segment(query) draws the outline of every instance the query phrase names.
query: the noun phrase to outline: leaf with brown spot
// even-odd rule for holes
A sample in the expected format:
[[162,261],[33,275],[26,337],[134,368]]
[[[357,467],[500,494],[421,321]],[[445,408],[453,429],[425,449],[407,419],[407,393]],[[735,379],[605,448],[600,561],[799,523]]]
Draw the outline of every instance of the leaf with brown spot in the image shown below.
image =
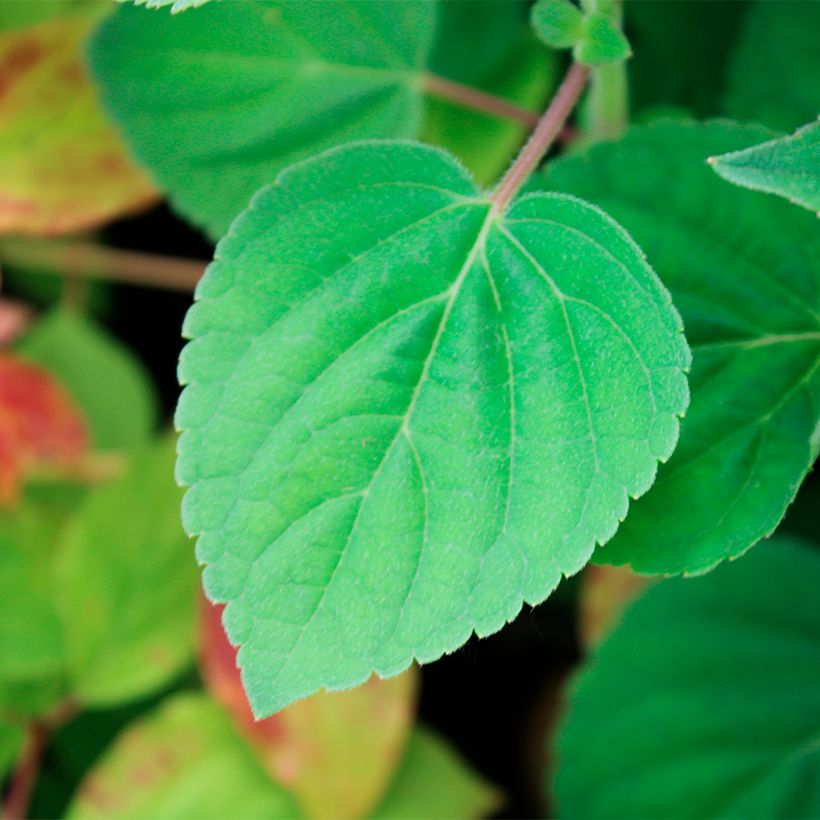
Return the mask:
[[203,602],[202,619],[202,671],[207,685],[215,697],[229,710],[238,726],[254,745],[270,774],[296,796],[307,816],[345,818],[367,815],[376,805],[389,786],[404,750],[413,717],[417,685],[415,667],[397,677],[385,680],[374,677],[358,689],[342,692],[321,692],[294,704],[264,720],[254,721],[236,664],[236,649],[229,644],[221,622],[222,607]]
[[84,423],[79,410],[70,396],[46,371],[12,355],[0,353],[0,504],[9,505],[17,500],[21,483],[26,473],[37,468],[69,469],[80,459],[87,447],[88,441]]
[[92,228],[151,203],[158,195],[146,175],[132,163],[118,135],[104,113],[84,65],[83,51],[85,40],[96,20],[79,17],[56,20],[18,31],[0,33],[0,226],[0,231],[47,235]]

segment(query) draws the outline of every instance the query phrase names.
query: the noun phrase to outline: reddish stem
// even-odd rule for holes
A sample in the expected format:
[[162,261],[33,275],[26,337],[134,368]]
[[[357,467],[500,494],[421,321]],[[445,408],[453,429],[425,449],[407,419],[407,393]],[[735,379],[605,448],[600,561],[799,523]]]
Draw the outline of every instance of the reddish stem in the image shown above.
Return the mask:
[[539,121],[533,133],[513,164],[501,180],[492,197],[494,213],[502,213],[559,135],[566,121],[578,100],[586,84],[590,69],[577,63],[573,63],[547,109]]
[[12,775],[3,807],[2,817],[6,820],[23,820],[26,815],[29,803],[38,774],[43,753],[48,735],[48,730],[43,722],[34,722],[29,727],[24,749],[20,759]]
[[540,119],[538,114],[501,98],[483,91],[477,88],[459,83],[434,74],[425,74],[422,80],[422,87],[429,95],[454,102],[464,107],[488,114],[495,117],[514,120],[530,128],[534,128]]

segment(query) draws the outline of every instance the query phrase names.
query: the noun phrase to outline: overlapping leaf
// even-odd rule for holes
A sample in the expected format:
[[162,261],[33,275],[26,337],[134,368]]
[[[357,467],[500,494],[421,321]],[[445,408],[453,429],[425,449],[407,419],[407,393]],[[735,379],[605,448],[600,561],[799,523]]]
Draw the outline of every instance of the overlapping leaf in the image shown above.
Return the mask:
[[800,129],[792,136],[779,138],[742,150],[710,158],[710,162],[717,173],[725,179],[740,186],[786,197],[795,204],[820,212],[820,123],[813,123]]
[[18,498],[21,483],[26,472],[38,467],[68,470],[78,461],[89,445],[84,421],[79,409],[63,387],[44,370],[21,358],[7,354],[0,354],[0,504],[8,505]]
[[32,28],[0,33],[0,177],[0,232],[52,234],[89,228],[143,206],[154,198],[155,192],[142,171],[133,165],[114,129],[101,110],[96,91],[86,73],[82,52],[84,40],[94,25],[93,16],[79,15],[46,22]]
[[777,539],[738,563],[726,564],[702,579],[665,581],[651,588],[626,614],[621,625],[605,639],[577,681],[570,698],[569,713],[558,740],[559,767],[556,783],[559,816],[575,818],[813,818],[820,812],[820,613],[816,593],[820,583],[820,553],[809,545]]
[[738,119],[761,123],[785,131],[791,131],[816,118],[820,112],[818,93],[817,33],[820,29],[820,3],[797,0],[757,0],[746,16],[729,68],[728,85],[725,100],[725,112]]
[[538,194],[521,198],[505,215],[497,214],[458,165],[444,153],[418,144],[359,143],[294,166],[259,196],[220,245],[187,317],[180,377],[185,387],[176,418],[183,431],[177,477],[190,488],[182,508],[186,528],[197,536],[207,594],[226,603],[226,628],[239,653],[245,685],[257,716],[264,716],[322,687],[337,689],[361,683],[375,671],[385,677],[460,646],[472,632],[488,635],[517,614],[523,602],[537,603],[588,560],[594,544],[609,539],[626,513],[629,498],[648,490],[659,460],[671,454],[688,396],[684,373],[689,354],[669,298],[629,237],[599,210],[571,197]]
[[169,682],[193,657],[195,633],[196,570],[178,515],[180,494],[173,481],[174,441],[169,438],[146,449],[120,478],[91,492],[71,521],[61,539],[55,596],[65,625],[69,675],[73,690],[86,704],[105,705],[142,696]]
[[81,406],[95,447],[105,450],[133,449],[146,444],[156,422],[156,404],[147,375],[137,360],[116,340],[89,319],[69,310],[57,310],[38,322],[17,347],[26,358],[42,365],[61,380]]
[[114,818],[137,817],[165,818],[196,817],[205,820],[222,820],[227,817],[293,820],[300,817],[299,809],[287,793],[269,778],[250,748],[232,725],[229,717],[215,704],[200,694],[181,694],[167,701],[159,708],[124,731],[82,784],[68,813],[71,818]]
[[[388,3],[336,0],[320,3],[297,3],[286,0],[240,0],[213,4],[175,17],[125,5],[101,27],[91,50],[93,71],[104,89],[107,103],[126,133],[137,155],[152,169],[182,213],[219,237],[256,192],[288,164],[349,140],[374,137],[411,138],[423,133],[461,151],[462,138],[465,154],[485,180],[507,161],[523,129],[508,123],[495,126],[485,117],[467,111],[462,120],[453,105],[436,101],[425,118],[426,70],[447,67],[450,77],[487,86],[526,105],[545,93],[550,73],[542,51],[528,41],[521,47],[518,3],[455,4],[441,15],[442,36],[450,36],[453,20],[471,18],[469,28],[458,36],[475,47],[443,49],[435,37],[439,4],[425,0],[394,0]],[[477,41],[478,31],[498,42]]]
[[331,817],[342,818],[368,816],[389,785],[403,753],[414,711],[416,676],[414,669],[389,680],[372,679],[362,687],[348,692],[318,693],[264,720],[255,721],[242,686],[236,662],[236,651],[227,640],[221,621],[221,607],[205,603],[203,610],[201,638],[203,676],[214,697],[227,708],[239,728],[254,746],[270,774],[295,796],[308,817]]
[[668,123],[635,129],[620,142],[600,146],[579,157],[557,162],[547,173],[544,185],[584,195],[620,220],[639,242],[668,288],[683,316],[694,359],[691,381],[693,398],[674,457],[660,469],[654,488],[630,510],[630,515],[613,540],[597,553],[602,562],[629,563],[638,571],[663,573],[704,571],[726,557],[739,555],[776,527],[816,455],[812,445],[820,414],[820,237],[816,217],[782,201],[724,184],[705,163],[709,156],[754,145],[772,135],[767,130],[724,123],[707,124]]
[[414,820],[419,817],[428,820],[451,820],[455,818],[474,820],[487,816],[499,808],[502,799],[498,792],[475,773],[434,733],[424,727],[417,727],[410,736],[404,758],[395,779],[383,801],[372,815],[373,820]]

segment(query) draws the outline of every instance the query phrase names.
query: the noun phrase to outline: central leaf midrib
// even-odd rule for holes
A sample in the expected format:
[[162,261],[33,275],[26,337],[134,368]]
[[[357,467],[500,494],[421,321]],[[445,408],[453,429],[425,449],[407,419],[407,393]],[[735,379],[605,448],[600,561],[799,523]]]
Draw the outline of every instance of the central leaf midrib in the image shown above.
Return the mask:
[[[333,569],[312,612],[300,629],[283,662],[283,667],[295,651],[310,625],[321,609],[355,534],[368,495],[398,441],[404,436],[412,442],[409,422],[422,389],[427,379],[441,339],[446,329],[449,317],[456,302],[465,279],[474,266],[479,254],[483,248],[489,231],[499,216],[491,209],[491,202],[486,202],[487,213],[462,266],[449,290],[449,295],[416,386],[395,435],[385,450],[366,487],[359,491],[360,499],[357,511]],[[412,590],[412,582],[400,609],[399,618]],[[423,473],[423,467],[419,461],[419,468]],[[411,448],[417,453],[414,442]]]

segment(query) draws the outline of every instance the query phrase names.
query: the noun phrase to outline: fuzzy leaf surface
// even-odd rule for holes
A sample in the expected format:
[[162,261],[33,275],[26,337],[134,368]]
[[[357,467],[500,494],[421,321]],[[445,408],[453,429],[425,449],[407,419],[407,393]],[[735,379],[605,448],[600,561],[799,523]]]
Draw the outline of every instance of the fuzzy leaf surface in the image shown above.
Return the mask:
[[820,3],[797,0],[757,0],[746,16],[729,67],[724,111],[736,119],[758,122],[783,131],[791,131],[816,118],[820,112],[820,98],[818,94],[818,32],[820,28]]
[[716,172],[729,182],[751,189],[779,195],[787,198],[793,203],[820,212],[820,123],[815,122],[800,129],[793,135],[776,139],[742,150],[710,158],[710,163]]
[[635,505],[618,533],[596,556],[604,563],[630,563],[636,571],[654,573],[701,572],[726,558],[741,554],[776,527],[817,454],[813,440],[820,415],[820,234],[815,216],[779,200],[725,184],[706,164],[707,157],[760,143],[773,135],[766,129],[721,122],[702,124],[669,122],[633,129],[622,141],[595,147],[584,155],[554,163],[543,178],[546,188],[570,191],[593,201],[621,222],[640,243],[681,311],[694,358],[691,380],[692,398],[675,455],[661,468],[652,490]]
[[816,817],[820,811],[820,613],[816,593],[820,583],[820,555],[815,546],[778,537],[738,562],[725,564],[704,578],[666,580],[652,587],[626,612],[619,627],[603,640],[574,684],[558,742],[557,802],[559,818],[765,818],[775,820]]
[[256,759],[252,750],[232,725],[229,717],[220,707],[201,694],[185,693],[173,696],[152,712],[134,722],[120,734],[89,773],[81,785],[66,816],[73,818],[153,818],[163,820],[184,817],[195,817],[210,820],[267,818],[271,820],[294,820],[302,816],[292,798],[270,778]]
[[113,127],[103,113],[97,92],[86,72],[83,56],[84,41],[96,23],[94,19],[76,16],[53,20],[25,30],[0,33],[0,152],[0,232],[55,234],[92,228],[149,204],[157,195],[144,173],[133,164]]
[[536,194],[519,199],[505,215],[496,215],[461,167],[443,151],[404,142],[372,142],[349,145],[292,167],[258,196],[218,247],[184,325],[190,341],[182,355],[178,479],[190,487],[182,509],[186,529],[197,537],[206,590],[213,601],[228,602],[225,619],[254,711],[261,717],[321,688],[350,688],[376,672],[385,677],[459,647],[474,631],[485,636],[549,594],[563,575],[579,571],[597,543],[609,539],[626,513],[629,498],[647,491],[659,461],[672,453],[688,395],[684,372],[690,356],[668,296],[628,235],[601,211],[569,196]]
[[105,101],[128,136],[137,155],[151,168],[181,212],[219,237],[260,187],[271,182],[282,167],[346,140],[379,136],[414,137],[421,126],[422,104],[419,75],[434,35],[436,4],[411,0],[377,3],[338,0],[328,3],[239,0],[213,4],[175,17],[126,4],[99,28],[90,51],[92,68],[103,89]]

